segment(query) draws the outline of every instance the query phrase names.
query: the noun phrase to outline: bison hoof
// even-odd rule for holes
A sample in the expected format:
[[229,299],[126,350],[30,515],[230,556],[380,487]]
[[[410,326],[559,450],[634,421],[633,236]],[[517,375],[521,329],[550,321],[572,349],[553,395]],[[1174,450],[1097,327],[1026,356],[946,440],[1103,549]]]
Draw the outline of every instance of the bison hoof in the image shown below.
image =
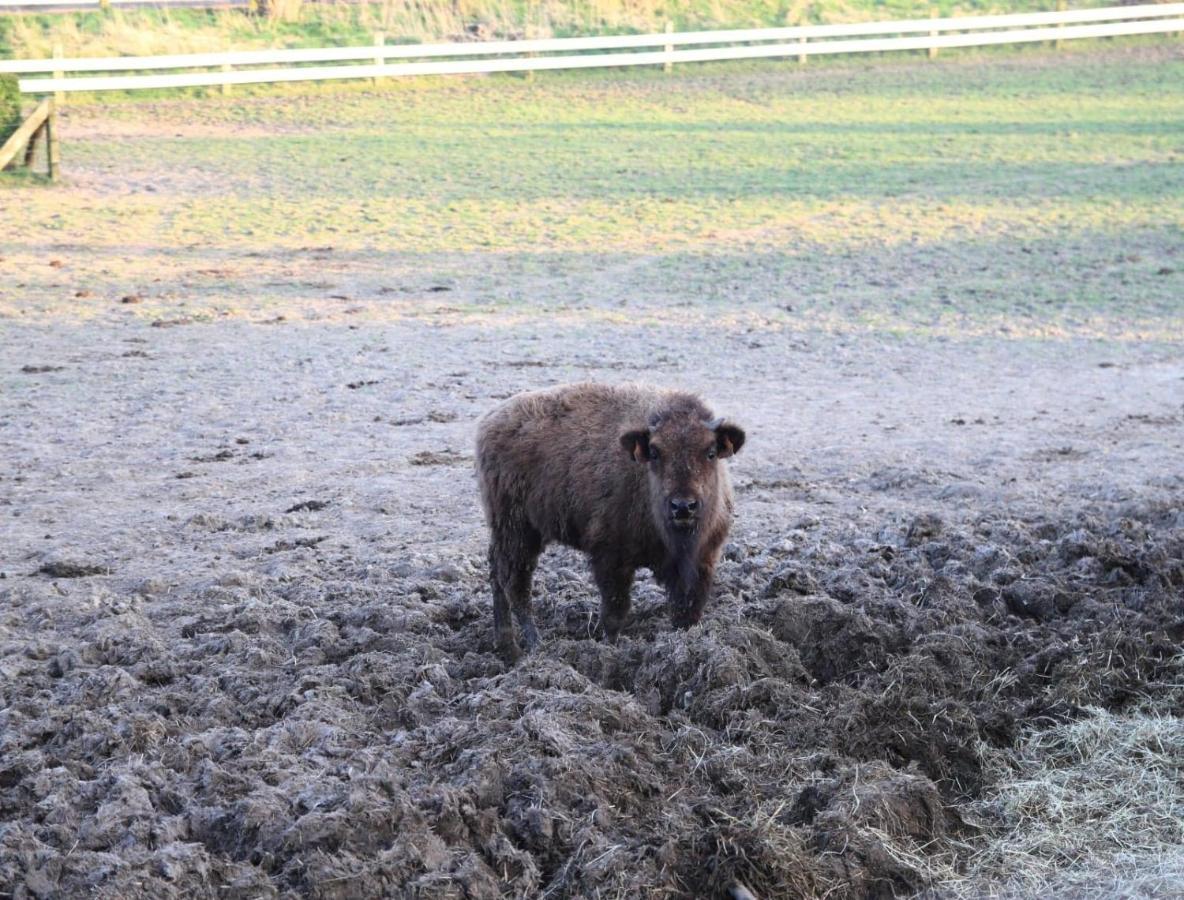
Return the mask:
[[508,639],[499,640],[497,646],[499,655],[504,659],[507,664],[513,664],[517,662],[522,654],[517,642],[511,637]]
[[617,619],[602,619],[596,628],[595,635],[598,639],[606,643],[612,644],[616,643],[623,628],[624,624],[623,620]]
[[524,649],[527,654],[533,653],[537,648],[540,642],[540,638],[537,629],[533,623],[527,623],[523,625],[522,634]]
[[671,615],[671,620],[674,627],[684,630],[688,629],[698,623],[701,618],[701,613],[693,612],[677,612]]

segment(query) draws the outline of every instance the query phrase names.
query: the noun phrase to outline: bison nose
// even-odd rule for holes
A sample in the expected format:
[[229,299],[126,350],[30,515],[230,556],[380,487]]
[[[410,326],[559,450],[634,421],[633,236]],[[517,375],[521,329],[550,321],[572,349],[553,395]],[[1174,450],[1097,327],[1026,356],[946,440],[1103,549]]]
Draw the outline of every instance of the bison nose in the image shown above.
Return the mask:
[[687,519],[695,516],[699,507],[699,501],[692,499],[675,498],[670,500],[671,516],[676,519]]

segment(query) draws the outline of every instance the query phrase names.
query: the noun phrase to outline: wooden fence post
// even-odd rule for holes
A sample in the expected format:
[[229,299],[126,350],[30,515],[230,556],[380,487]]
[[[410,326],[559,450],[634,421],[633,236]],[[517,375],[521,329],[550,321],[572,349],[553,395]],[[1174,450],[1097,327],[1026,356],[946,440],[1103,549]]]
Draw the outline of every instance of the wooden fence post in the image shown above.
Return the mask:
[[[664,51],[668,57],[664,64],[664,72],[668,74],[672,72],[673,66],[673,61],[669,57],[673,53],[674,49],[673,44],[665,44]],[[674,30],[674,23],[668,19],[665,26],[665,30],[666,34],[672,34]]]
[[[30,143],[35,143],[40,132],[46,125],[54,106],[53,100],[47,97],[41,101],[30,115],[24,119],[0,147],[0,171],[8,167],[21,151],[25,151],[24,160],[27,166],[32,163],[32,155],[28,149]],[[46,131],[47,137],[50,141],[57,140],[51,131]],[[51,160],[56,159],[50,151]]]
[[[375,32],[374,39],[374,44],[376,48],[382,48],[385,43],[385,35],[383,31]],[[384,55],[380,52],[376,52],[374,60],[374,64],[379,67],[383,67],[385,60]],[[372,80],[374,85],[378,86],[380,82],[380,78],[376,75]]]
[[[931,45],[928,49],[928,58],[933,59],[937,57],[938,53],[938,48]],[[939,12],[937,8],[933,7],[930,11],[930,18],[935,19],[939,16]],[[936,37],[939,33],[935,30],[931,30],[929,33],[929,37]]]
[[[64,55],[63,49],[61,43],[54,43],[52,47],[52,55],[54,59],[62,59]],[[64,93],[60,91],[54,92],[54,101],[59,104],[64,102]],[[64,71],[56,70],[52,74],[52,78],[59,79],[64,78]]]
[[[803,52],[798,54],[798,61],[800,65],[806,65],[808,56]],[[803,49],[807,43],[807,37],[803,37],[799,39],[799,43]]]
[[[1057,0],[1056,7],[1057,11],[1061,12],[1065,11],[1067,7],[1066,0]],[[1058,50],[1062,48],[1063,43],[1059,38],[1053,42],[1053,47]],[[1057,28],[1059,29],[1064,27],[1062,23],[1058,23]]]
[[[24,160],[24,167],[28,169],[33,167],[35,163],[36,148],[39,140],[46,129],[44,124],[34,131],[28,142],[25,149]],[[48,156],[48,145],[47,147],[47,158]]]
[[49,112],[44,125],[47,142],[47,154],[49,178],[51,182],[57,182],[59,178],[60,162],[60,151],[56,120],[57,110],[55,101],[50,101]]
[[[228,80],[221,83],[221,92],[224,96],[231,94],[231,85]],[[221,71],[224,73],[230,73],[232,70],[232,64],[226,63],[221,66]]]

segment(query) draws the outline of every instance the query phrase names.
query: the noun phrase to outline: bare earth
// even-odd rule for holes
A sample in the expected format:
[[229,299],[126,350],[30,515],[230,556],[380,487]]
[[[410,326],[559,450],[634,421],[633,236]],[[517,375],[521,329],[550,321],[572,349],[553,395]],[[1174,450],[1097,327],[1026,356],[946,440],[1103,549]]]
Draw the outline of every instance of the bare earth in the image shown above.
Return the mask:
[[[720,305],[694,286],[711,280],[711,259],[690,260],[665,294],[638,288],[666,277],[646,255],[585,257],[578,265],[478,253],[423,257],[317,248],[276,252],[109,250],[44,242],[11,248],[0,273],[0,595],[0,897],[716,896],[741,882],[759,896],[877,897],[952,889],[962,850],[994,822],[973,804],[993,785],[985,760],[1031,725],[1150,703],[1179,714],[1179,641],[1184,638],[1184,353],[1178,340],[1142,341],[1085,327],[1050,336],[985,329],[963,338],[842,327],[841,313],[796,315],[797,288],[758,260],[738,302]],[[512,669],[495,656],[471,446],[477,417],[514,391],[573,380],[642,380],[699,390],[748,429],[748,444],[732,464],[739,516],[704,623],[684,633],[670,630],[659,589],[646,578],[636,587],[634,620],[614,647],[592,640],[598,601],[582,559],[566,550],[545,554],[535,585],[542,649]],[[248,299],[269,284],[265,311]]]

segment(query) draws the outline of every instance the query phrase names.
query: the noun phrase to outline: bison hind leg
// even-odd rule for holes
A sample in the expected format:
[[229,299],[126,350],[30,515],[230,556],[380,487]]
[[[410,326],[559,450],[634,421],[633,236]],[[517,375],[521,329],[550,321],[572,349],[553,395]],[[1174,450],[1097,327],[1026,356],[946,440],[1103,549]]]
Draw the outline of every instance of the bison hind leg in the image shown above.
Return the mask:
[[527,523],[495,525],[490,543],[490,556],[495,638],[500,651],[512,659],[517,659],[518,651],[510,615],[511,609],[522,631],[523,642],[527,652],[534,651],[539,641],[539,635],[534,621],[531,598],[531,586],[533,575],[543,543],[539,532]]
[[519,647],[515,638],[511,618],[509,602],[500,580],[495,574],[491,579],[495,643],[499,652],[511,662],[515,661],[520,655]]

